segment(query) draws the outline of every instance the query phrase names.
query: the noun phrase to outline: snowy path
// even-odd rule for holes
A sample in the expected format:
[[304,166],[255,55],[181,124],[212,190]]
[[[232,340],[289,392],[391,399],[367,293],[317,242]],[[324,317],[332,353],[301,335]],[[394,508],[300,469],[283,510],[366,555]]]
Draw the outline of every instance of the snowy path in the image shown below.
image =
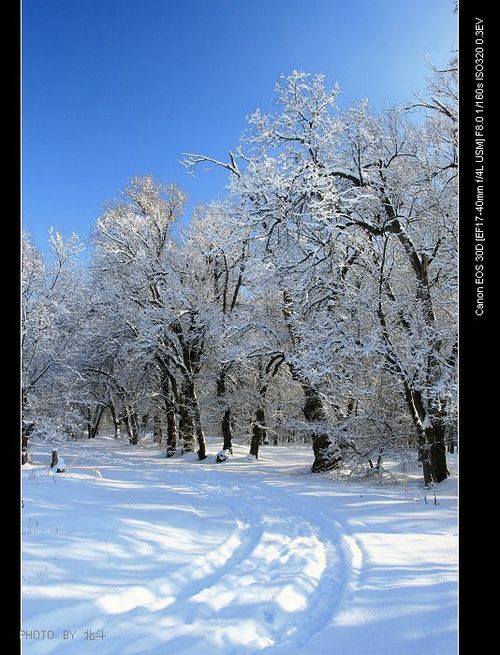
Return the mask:
[[[267,448],[258,464],[246,462],[242,456],[220,465],[186,458],[163,459],[157,450],[137,450],[105,439],[90,443],[75,443],[63,448],[69,471],[61,476],[48,476],[45,467],[24,471],[23,552],[23,630],[54,630],[54,638],[23,639],[25,654],[98,652],[103,655],[230,655],[264,652],[269,654],[410,655],[453,655],[456,651],[455,628],[456,539],[454,481],[447,481],[438,491],[438,506],[414,483],[409,488],[337,483],[304,474],[309,456],[306,450],[294,451],[283,465],[284,448]],[[104,629],[104,640],[85,640],[85,631]],[[47,447],[34,449],[34,463],[46,460]]]

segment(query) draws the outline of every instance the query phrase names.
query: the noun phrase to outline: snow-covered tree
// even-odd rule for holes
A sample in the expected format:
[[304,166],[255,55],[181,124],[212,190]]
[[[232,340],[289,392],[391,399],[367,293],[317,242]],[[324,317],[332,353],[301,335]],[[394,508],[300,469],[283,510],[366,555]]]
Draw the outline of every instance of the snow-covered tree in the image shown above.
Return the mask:
[[151,176],[132,179],[119,200],[108,204],[96,224],[90,265],[84,269],[75,264],[81,246],[75,236],[68,241],[52,235],[53,259],[46,261],[26,237],[23,249],[23,397],[26,432],[40,416],[72,434],[97,435],[103,415],[111,416],[117,438],[124,426],[133,445],[152,423],[157,442],[165,435],[167,456],[196,449],[201,460],[206,457],[205,432],[208,426],[221,438],[223,451],[230,454],[235,431],[247,435],[251,454],[258,458],[259,447],[285,434],[311,442],[314,454],[313,472],[380,465],[384,451],[411,448],[418,452],[426,484],[447,478],[446,443],[454,436],[456,415],[457,158],[456,61],[443,70],[433,67],[428,96],[376,113],[366,99],[342,111],[338,106],[339,87],[328,90],[323,76],[295,71],[276,84],[277,110],[269,115],[258,110],[249,117],[249,128],[227,163],[202,155],[187,155],[184,163],[191,168],[206,160],[226,168],[230,176],[227,199],[196,208],[186,229],[179,225],[187,195],[176,186],[157,183]]
[[[456,351],[455,320],[456,142],[456,125],[452,69],[443,82],[437,73],[431,102],[421,103],[433,115],[419,124],[410,120],[403,108],[392,108],[376,115],[365,101],[341,113],[335,105],[339,89],[326,90],[323,75],[310,76],[297,71],[277,84],[278,113],[271,115],[257,111],[249,118],[250,130],[227,165],[217,161],[231,172],[231,191],[240,203],[243,218],[252,237],[263,244],[262,263],[271,262],[276,286],[283,294],[283,313],[294,348],[286,356],[293,377],[301,384],[305,397],[304,415],[310,423],[315,459],[312,470],[320,471],[340,465],[343,449],[353,447],[352,440],[340,428],[355,401],[355,370],[344,365],[356,350],[371,354],[372,374],[361,383],[367,385],[383,371],[396,377],[417,433],[426,483],[446,478],[445,425],[452,415],[454,367]],[[201,155],[188,155],[184,163],[191,168],[207,158]],[[330,394],[330,413],[326,409],[322,387]],[[360,315],[369,322],[362,339]],[[322,347],[315,347],[316,335],[321,334]]]
[[32,243],[28,233],[22,232],[22,370],[23,464],[27,461],[27,436],[41,430],[51,429],[60,433],[71,430],[72,420],[72,409],[69,397],[77,376],[73,366],[74,351],[79,335],[85,328],[86,316],[81,310],[85,276],[79,263],[79,255],[83,247],[76,234],[65,240],[60,234],[51,232],[49,237],[50,255],[47,259]]

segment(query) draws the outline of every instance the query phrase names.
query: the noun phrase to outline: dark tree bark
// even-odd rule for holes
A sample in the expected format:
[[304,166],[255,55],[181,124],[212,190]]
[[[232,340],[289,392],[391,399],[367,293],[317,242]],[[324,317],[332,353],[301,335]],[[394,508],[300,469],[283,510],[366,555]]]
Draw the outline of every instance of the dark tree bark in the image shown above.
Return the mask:
[[250,454],[255,456],[258,460],[259,446],[264,443],[267,433],[265,425],[265,411],[263,407],[259,407],[256,411],[255,419],[252,428],[252,435],[250,449]]
[[[161,370],[161,376],[160,380],[161,388],[161,393],[165,410],[167,435],[166,438],[166,451],[165,455],[167,458],[173,456],[177,449],[178,433],[176,419],[176,401],[179,397],[175,378],[170,372],[164,361],[159,358],[157,360]],[[182,416],[181,409],[179,409],[179,433],[181,430],[182,425],[181,420]]]
[[259,445],[269,445],[266,423],[265,404],[266,396],[270,381],[277,373],[284,360],[283,354],[279,354],[272,357],[265,367],[262,358],[259,358],[258,364],[259,378],[259,397],[258,406],[255,413],[255,420],[253,421],[250,454],[255,456],[258,460]]
[[129,439],[129,443],[132,445],[137,445],[139,440],[139,429],[137,416],[136,412],[131,410],[130,408],[126,407],[125,423]]
[[116,439],[120,439],[121,437],[121,420],[116,411],[115,405],[111,402],[110,408],[114,429],[114,438]]
[[447,438],[447,449],[448,453],[452,454],[455,453],[456,448],[458,451],[458,441],[455,433],[450,431]]
[[140,427],[140,433],[143,437],[146,435],[147,427],[149,420],[149,414],[145,414],[141,416]]
[[442,482],[449,476],[446,458],[446,432],[442,412],[431,403],[426,411],[421,392],[413,389],[406,383],[406,397],[408,406],[418,434],[418,457],[422,464],[424,481],[426,485]]
[[427,485],[432,481],[438,483],[446,479],[449,475],[446,458],[446,450],[444,440],[444,426],[440,423],[435,424],[430,428],[426,429],[425,434],[425,441],[426,445],[425,450],[427,457],[425,457],[424,479]]
[[89,439],[94,438],[99,435],[99,427],[101,419],[105,409],[105,406],[99,404],[92,413],[90,407],[87,408],[87,431]]
[[311,433],[314,456],[314,460],[311,469],[313,473],[326,471],[340,468],[342,457],[339,445],[333,442],[332,437],[327,430],[327,415],[320,395],[317,389],[311,385],[297,369],[290,363],[288,363],[289,368],[293,379],[299,383],[304,393],[305,401],[303,410],[304,416],[309,425]]
[[27,464],[29,461],[28,443],[30,434],[32,433],[35,427],[35,422],[30,422],[22,421],[22,432],[21,436],[22,456],[22,465]]
[[28,439],[27,437],[23,435],[22,438],[22,465],[27,464],[29,459],[28,454]]
[[304,416],[310,427],[312,435],[312,443],[314,455],[314,460],[311,469],[312,473],[319,472],[323,472],[340,468],[342,459],[340,444],[335,444],[330,433],[327,430],[327,415],[320,395],[317,389],[306,382],[302,381],[301,385],[305,396],[305,402],[303,410]]
[[223,446],[223,450],[228,450],[231,454],[233,453],[232,446],[233,433],[232,426],[231,413],[231,409],[227,408],[223,414],[222,423]]
[[[223,440],[223,450],[228,450],[232,455],[232,444],[233,434],[232,423],[231,408],[226,406],[223,415],[221,425]],[[221,368],[217,382],[217,396],[223,399],[226,393],[226,368]]]
[[445,427],[441,418],[435,415],[431,417],[431,425],[425,428],[421,436],[419,446],[419,454],[422,460],[425,484],[429,485],[433,482],[438,483],[446,479],[449,475],[449,471],[447,466],[445,438]]
[[156,412],[153,417],[153,442],[157,444],[161,444],[162,440],[162,430],[161,423],[159,415]]
[[441,482],[449,476],[446,458],[446,430],[441,411],[433,410],[432,403],[426,412],[421,392],[411,388],[407,381],[404,381],[406,399],[410,414],[417,431],[418,439],[418,459],[422,463],[424,483],[428,485]]
[[200,460],[204,460],[207,457],[206,452],[206,443],[201,423],[201,421],[196,421],[196,436],[198,445],[198,449],[197,453]]
[[190,410],[190,402],[186,385],[183,383],[181,391],[181,401],[179,405],[179,434],[181,439],[182,449],[183,452],[193,452],[195,447],[195,433],[193,416]]
[[188,394],[188,410],[191,416],[192,424],[194,428],[194,433],[198,445],[198,449],[197,453],[200,460],[206,459],[206,444],[202,426],[200,409],[198,400],[195,391],[193,382],[190,380],[186,387]]
[[177,448],[177,428],[176,421],[175,410],[169,409],[167,413],[167,430],[166,457],[170,457],[176,452]]
[[180,407],[179,429],[182,439],[184,452],[192,452],[195,448],[195,441],[198,445],[198,457],[202,460],[206,458],[206,447],[204,435],[202,427],[200,411],[198,402],[192,381],[188,381],[183,384],[183,402]]
[[196,394],[193,379],[187,379],[184,385],[185,398],[187,406],[187,412],[190,418],[190,422],[193,438],[196,438],[198,446],[197,454],[200,460],[204,460],[206,457],[206,444],[202,425],[200,407]]
[[195,380],[201,365],[201,357],[203,352],[205,328],[197,325],[196,320],[196,312],[192,312],[188,327],[183,326],[180,321],[175,321],[170,328],[176,334],[182,349],[183,366],[179,366],[183,379],[179,405],[179,431],[183,438],[183,447],[184,451],[194,450],[194,441],[198,442],[198,459],[206,459],[206,444],[202,426],[200,409],[195,390]]
[[304,416],[313,428],[312,438],[313,444],[313,450],[315,458],[311,470],[314,472],[321,472],[339,468],[342,460],[340,449],[333,444],[331,436],[325,429],[327,422],[327,417],[320,394],[315,388],[303,382],[302,387],[305,395]]
[[188,410],[187,410],[182,403],[179,408],[179,436],[180,436],[182,452],[190,452],[194,451],[194,424]]

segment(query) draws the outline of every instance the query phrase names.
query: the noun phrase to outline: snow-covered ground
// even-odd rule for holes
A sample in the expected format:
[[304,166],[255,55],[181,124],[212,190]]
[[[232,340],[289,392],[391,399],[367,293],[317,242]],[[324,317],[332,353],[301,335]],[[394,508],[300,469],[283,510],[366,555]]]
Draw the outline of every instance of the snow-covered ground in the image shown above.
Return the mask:
[[136,448],[105,438],[84,442],[73,442],[59,447],[68,467],[65,474],[49,474],[50,446],[33,446],[31,465],[23,468],[23,628],[29,638],[22,638],[24,654],[62,653],[112,655],[245,655],[263,652],[275,655],[454,655],[456,651],[456,583],[457,573],[456,478],[449,479],[432,491],[424,490],[418,476],[401,485],[334,481],[308,474],[312,454],[305,448],[264,447],[259,463],[246,461],[247,447],[236,447],[235,457],[221,464],[188,456],[166,460],[157,448]]

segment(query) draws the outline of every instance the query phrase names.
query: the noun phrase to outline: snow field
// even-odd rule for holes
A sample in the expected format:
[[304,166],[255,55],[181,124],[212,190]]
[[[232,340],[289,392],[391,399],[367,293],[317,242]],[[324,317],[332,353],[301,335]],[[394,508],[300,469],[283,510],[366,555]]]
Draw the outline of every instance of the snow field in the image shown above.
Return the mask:
[[[66,474],[48,474],[46,446],[34,447],[33,464],[23,471],[23,630],[54,630],[55,639],[22,640],[25,654],[98,652],[103,655],[240,654],[258,653],[319,655],[324,653],[405,655],[428,654],[451,655],[456,652],[456,502],[453,478],[439,486],[436,506],[415,480],[405,487],[332,481],[305,474],[312,455],[305,449],[266,448],[258,462],[247,462],[245,448],[236,447],[234,457],[224,463],[198,462],[192,455],[166,460],[157,449],[132,447],[106,439],[68,444],[63,449],[68,468]],[[102,629],[106,636],[96,644],[83,638],[84,631]],[[62,639],[64,630],[77,630],[73,641]]]

